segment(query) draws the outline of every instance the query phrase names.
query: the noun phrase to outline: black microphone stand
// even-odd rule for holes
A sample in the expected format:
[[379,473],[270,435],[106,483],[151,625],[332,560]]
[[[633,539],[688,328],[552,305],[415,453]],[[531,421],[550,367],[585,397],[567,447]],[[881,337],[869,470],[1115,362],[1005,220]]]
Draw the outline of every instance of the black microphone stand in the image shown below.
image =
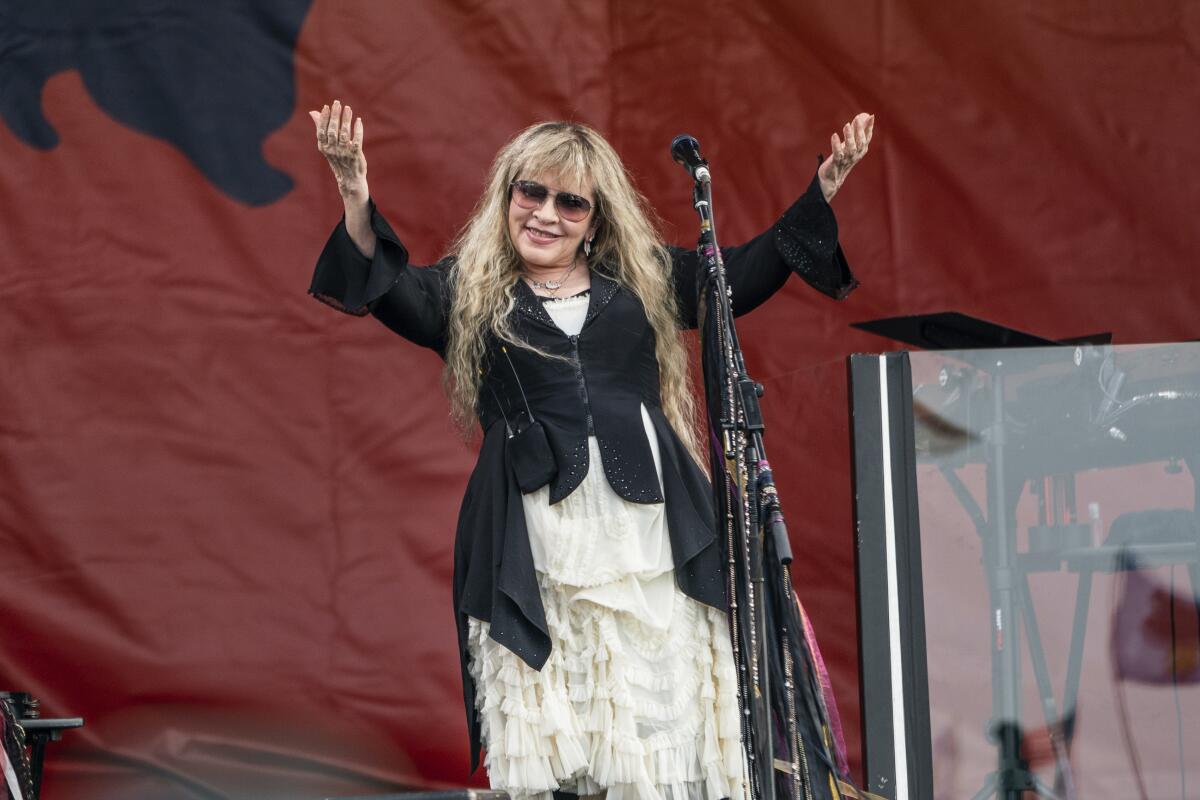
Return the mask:
[[831,751],[827,714],[806,643],[806,632],[790,578],[791,549],[763,442],[764,425],[759,400],[764,388],[748,377],[732,314],[731,295],[714,226],[710,172],[697,150],[686,165],[693,177],[693,204],[700,216],[698,295],[698,322],[710,436],[709,447],[718,530],[724,534],[728,585],[730,636],[737,674],[743,745],[748,769],[746,793],[751,800],[774,800],[778,792],[795,800],[841,797]]

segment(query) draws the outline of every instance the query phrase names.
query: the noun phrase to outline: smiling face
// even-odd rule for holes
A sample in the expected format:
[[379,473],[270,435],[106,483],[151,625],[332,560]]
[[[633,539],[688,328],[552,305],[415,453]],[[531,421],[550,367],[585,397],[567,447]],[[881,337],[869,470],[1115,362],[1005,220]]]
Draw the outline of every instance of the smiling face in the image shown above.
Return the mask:
[[[550,190],[543,202],[534,208],[524,208],[510,196],[508,214],[508,227],[510,239],[526,267],[532,271],[569,268],[584,240],[594,235],[596,226],[595,197],[590,182],[584,185],[566,185],[554,176],[542,175],[522,176],[518,179],[534,181]],[[574,221],[563,218],[556,207],[556,199],[558,191],[578,195],[591,203],[591,209],[583,220]]]

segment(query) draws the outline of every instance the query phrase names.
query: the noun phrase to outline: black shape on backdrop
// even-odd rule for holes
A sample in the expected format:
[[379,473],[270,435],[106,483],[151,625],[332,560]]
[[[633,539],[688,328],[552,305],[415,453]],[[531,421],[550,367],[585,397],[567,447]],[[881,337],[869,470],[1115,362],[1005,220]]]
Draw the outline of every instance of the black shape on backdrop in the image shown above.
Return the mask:
[[0,0],[0,118],[19,139],[37,149],[52,149],[59,137],[42,112],[41,96],[47,79],[63,70],[76,69],[97,105],[122,125],[173,144],[221,191],[249,205],[264,205],[278,200],[293,187],[292,179],[263,160],[264,138],[287,121],[295,109],[293,49],[311,0],[217,0],[181,3],[170,0],[65,0]]
[[852,327],[909,345],[931,350],[1025,347],[1046,347],[1067,344],[1110,344],[1112,339],[1112,332],[1103,332],[1067,339],[1053,340],[1007,327],[958,312],[950,311],[879,319],[851,324]]

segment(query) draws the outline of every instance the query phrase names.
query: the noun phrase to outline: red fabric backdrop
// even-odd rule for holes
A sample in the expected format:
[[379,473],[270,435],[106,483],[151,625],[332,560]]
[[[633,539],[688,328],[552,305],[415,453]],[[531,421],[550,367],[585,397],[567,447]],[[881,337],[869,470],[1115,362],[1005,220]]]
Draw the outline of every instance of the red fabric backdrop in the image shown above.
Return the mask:
[[[342,316],[305,296],[312,264],[340,209],[305,111],[338,97],[364,115],[372,191],[419,263],[433,261],[470,210],[495,150],[519,129],[543,118],[581,119],[608,134],[677,242],[694,237],[686,177],[666,154],[673,134],[696,134],[714,166],[721,237],[729,245],[763,230],[806,184],[830,133],[861,109],[878,115],[872,151],[835,200],[845,249],[864,286],[840,305],[793,282],[740,325],[753,375],[765,383],[771,452],[798,558],[796,582],[820,635],[857,753],[857,661],[845,356],[890,345],[846,326],[883,315],[956,309],[1052,337],[1112,329],[1119,343],[1200,337],[1196,315],[1200,137],[1200,10],[1181,0],[1115,0],[957,4],[932,1],[479,3],[316,0],[303,16],[295,48],[264,21],[295,88],[291,110],[264,130],[261,157],[295,184],[269,198],[231,190],[217,165],[96,101],[109,87],[69,64],[50,70],[39,103],[59,142],[39,148],[0,125],[0,606],[0,686],[34,692],[48,715],[84,715],[87,726],[50,750],[47,798],[304,796],[466,783],[466,748],[450,601],[451,544],[457,505],[474,454],[448,426],[436,359],[371,322]],[[192,95],[212,74],[161,73],[160,54],[132,61],[134,74],[186,84],[172,120],[204,148],[261,111],[246,84],[232,80]],[[0,100],[24,66],[9,54],[0,69]],[[142,10],[138,32],[174,24],[172,14]]]

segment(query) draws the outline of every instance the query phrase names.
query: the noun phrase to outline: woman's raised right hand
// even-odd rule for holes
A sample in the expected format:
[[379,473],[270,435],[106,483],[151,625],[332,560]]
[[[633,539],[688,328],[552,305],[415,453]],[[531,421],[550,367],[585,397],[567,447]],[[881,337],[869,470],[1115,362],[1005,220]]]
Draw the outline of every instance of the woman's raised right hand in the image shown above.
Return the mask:
[[308,112],[315,124],[318,149],[325,157],[335,176],[339,192],[344,199],[365,199],[369,193],[367,185],[367,164],[363,150],[363,121],[361,117],[355,119],[351,107],[342,107],[340,101],[334,100],[332,106],[325,105],[320,112],[314,111]]

